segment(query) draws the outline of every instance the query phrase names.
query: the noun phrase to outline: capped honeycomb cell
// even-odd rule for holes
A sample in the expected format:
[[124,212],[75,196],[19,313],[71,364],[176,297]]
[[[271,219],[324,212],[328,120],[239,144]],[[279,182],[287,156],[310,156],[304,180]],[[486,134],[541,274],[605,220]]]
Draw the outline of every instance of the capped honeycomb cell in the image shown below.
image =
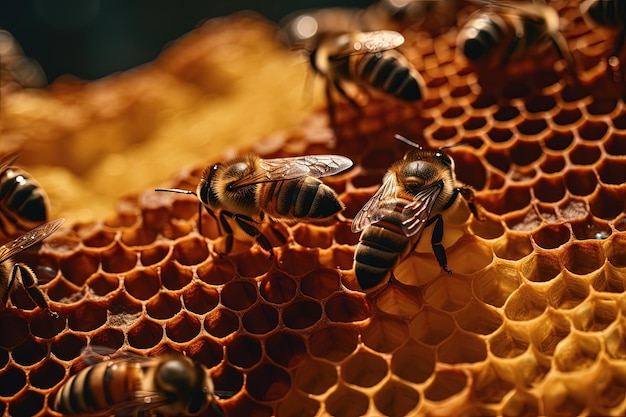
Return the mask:
[[[577,1],[550,2],[559,12],[563,33],[576,62],[576,77],[541,56],[517,57],[492,73],[481,74],[456,51],[458,28],[479,5],[462,5],[451,27],[426,33],[416,24],[401,32],[406,40],[401,50],[424,77],[426,98],[419,103],[407,103],[377,94],[362,94],[363,105],[354,107],[337,94],[331,119],[321,89],[313,90],[313,107],[303,106],[298,86],[304,85],[307,67],[276,41],[277,27],[249,13],[206,22],[165,49],[155,61],[129,72],[89,83],[58,79],[47,90],[2,90],[0,135],[21,152],[25,164],[56,166],[90,181],[80,199],[68,183],[61,194],[46,186],[67,225],[19,258],[35,270],[41,287],[58,319],[34,304],[22,287],[13,291],[0,315],[0,405],[1,415],[59,415],[50,409],[59,386],[86,365],[83,351],[88,346],[156,357],[168,352],[181,352],[209,368],[225,416],[496,415],[624,415],[626,411],[626,296],[626,190],[624,84],[614,81],[607,65],[612,41],[582,18]],[[432,247],[435,224],[427,225],[412,251],[394,268],[388,281],[372,292],[361,291],[352,268],[359,234],[351,231],[351,221],[381,185],[384,173],[410,149],[393,137],[398,133],[428,149],[437,149],[453,158],[456,182],[472,187],[479,215],[473,216],[464,201],[444,211],[442,241],[450,274],[442,269]],[[227,217],[234,234],[229,237],[218,217],[199,207],[197,196],[153,191],[160,187],[195,190],[206,167],[251,152],[267,159],[317,154],[345,155],[355,163],[350,170],[321,179],[336,192],[347,208],[327,225],[253,219],[272,249],[260,245]],[[119,176],[110,176],[110,153],[133,163]],[[95,213],[92,219],[78,220],[77,211]],[[114,191],[111,202],[93,196]],[[120,198],[124,184],[133,185],[133,191]],[[103,206],[115,208],[114,213],[100,214]],[[162,172],[143,169],[158,163]],[[57,176],[46,184],[63,184]]]

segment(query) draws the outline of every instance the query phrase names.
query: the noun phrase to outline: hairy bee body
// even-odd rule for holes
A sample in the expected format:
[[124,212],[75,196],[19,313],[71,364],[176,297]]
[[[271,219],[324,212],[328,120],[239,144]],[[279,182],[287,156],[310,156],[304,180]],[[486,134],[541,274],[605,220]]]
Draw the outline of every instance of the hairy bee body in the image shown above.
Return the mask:
[[[364,90],[371,89],[405,101],[416,101],[422,99],[424,82],[421,76],[405,56],[393,48],[402,44],[404,40],[397,32],[389,31],[349,33],[325,37],[312,52],[310,58],[313,69],[327,79],[327,89],[332,85],[343,95],[351,101],[350,97],[345,93],[342,84],[347,82],[355,84]],[[364,48],[360,45],[364,44],[359,37],[381,38],[381,42],[370,48]]]
[[155,412],[171,414],[197,415],[214,402],[214,387],[207,368],[180,354],[169,354],[153,358],[117,358],[91,365],[72,376],[64,383],[56,395],[53,406],[56,411],[68,415],[111,413],[127,415],[132,415],[149,410]]
[[7,239],[15,238],[40,225],[46,222],[48,218],[48,209],[49,205],[47,196],[41,186],[27,173],[23,170],[15,167],[9,167],[0,171],[0,227],[1,233]]
[[440,150],[425,150],[404,138],[396,137],[418,148],[408,152],[403,159],[394,163],[387,172],[379,189],[357,214],[352,222],[352,232],[362,232],[355,251],[354,262],[354,270],[358,283],[364,291],[371,291],[388,281],[395,267],[415,249],[425,228],[434,223],[433,234],[431,244],[437,260],[442,269],[449,273],[445,251],[441,243],[443,236],[443,222],[442,213],[451,207],[460,193],[467,200],[473,213],[477,215],[473,200],[473,192],[467,187],[457,187],[454,173],[453,160]]
[[516,59],[534,52],[540,53],[550,48],[554,48],[560,57],[566,61],[570,70],[574,68],[573,58],[570,53],[565,40],[560,32],[560,23],[558,13],[552,7],[531,3],[501,1],[503,2],[487,2],[487,6],[473,14],[459,32],[457,39],[457,47],[469,61],[486,63],[488,68],[506,65],[510,59]]

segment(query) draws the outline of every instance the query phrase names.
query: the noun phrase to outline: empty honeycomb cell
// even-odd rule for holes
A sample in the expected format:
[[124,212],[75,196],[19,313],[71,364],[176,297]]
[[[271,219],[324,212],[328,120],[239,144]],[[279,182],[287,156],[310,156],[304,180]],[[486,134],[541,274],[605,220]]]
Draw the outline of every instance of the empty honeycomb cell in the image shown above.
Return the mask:
[[504,308],[504,313],[510,320],[517,321],[529,321],[542,315],[547,307],[547,302],[544,294],[535,289],[533,286],[526,284],[522,284],[508,299]]
[[595,271],[602,267],[606,259],[606,255],[600,242],[588,241],[584,241],[582,242],[572,242],[565,248],[561,259],[564,267],[569,271],[575,274],[581,275],[585,275]]
[[476,96],[475,100],[471,101],[471,106],[475,109],[480,110],[489,108],[497,105],[497,98],[493,95],[485,94],[481,94]]
[[614,301],[613,300],[593,299],[588,302],[583,303],[576,309],[572,318],[572,323],[576,329],[586,332],[597,332],[605,330],[609,326],[616,321],[618,311]]
[[571,236],[570,229],[563,225],[559,224],[549,224],[543,226],[536,231],[532,235],[534,242],[540,247],[544,249],[554,249],[563,245],[569,241]]
[[413,317],[409,325],[409,333],[412,338],[428,345],[434,346],[439,344],[453,333],[455,326],[454,318],[448,313],[426,306],[420,313]]
[[[514,163],[521,166],[526,166],[532,164],[540,158],[543,154],[540,143],[533,141],[520,141],[515,142],[511,148],[511,158]],[[534,135],[540,132],[534,133],[527,133],[530,135]]]
[[[537,136],[546,131],[548,127],[547,122],[542,119],[528,119],[523,121],[517,125],[517,129],[520,134],[532,137],[533,140],[537,140]],[[529,149],[527,153],[532,153],[533,151]],[[515,152],[513,155],[515,156]]]
[[326,301],[324,308],[327,318],[334,322],[342,322],[347,323],[365,320],[372,315],[367,303],[362,295],[347,293],[343,292],[334,295]]
[[183,294],[183,301],[186,309],[194,313],[202,315],[216,308],[219,302],[219,293],[216,289],[199,282],[192,284],[186,288]]
[[[49,339],[62,332],[66,326],[66,322],[62,317],[56,318],[46,314],[42,314],[40,315],[36,315],[31,319],[30,326],[30,331],[33,336]],[[21,329],[20,324],[15,325],[11,324],[11,332],[17,335]],[[3,329],[2,319],[0,319],[0,332],[3,336],[3,340],[8,333],[2,331]],[[0,341],[0,347],[4,346],[2,341]]]
[[500,373],[492,366],[488,365],[477,374],[476,378],[474,391],[477,398],[480,403],[491,404],[500,404],[508,393],[513,390],[514,384],[502,377]]
[[210,368],[218,365],[223,360],[224,352],[223,347],[218,342],[207,336],[199,336],[192,341],[188,346],[186,350],[187,354],[196,361]]
[[572,131],[562,131],[564,132],[554,130],[548,133],[548,134],[544,140],[545,146],[549,149],[556,151],[562,151],[568,148],[572,144],[574,140],[574,136]]
[[322,269],[315,269],[300,279],[300,288],[303,294],[304,294],[317,299],[324,299],[337,292],[341,286],[341,282],[340,277],[336,270]]
[[622,235],[618,234],[612,238],[612,244],[606,246],[606,253],[607,259],[613,266],[618,267],[626,267],[626,237]]
[[564,380],[549,381],[550,390],[546,390],[543,398],[544,410],[545,415],[564,416],[572,416],[581,415],[585,409],[586,405],[583,396],[577,395],[577,392],[568,387]]
[[562,372],[573,372],[589,368],[594,364],[601,352],[602,348],[601,342],[596,337],[592,336],[583,335],[579,333],[572,333],[556,346],[554,354],[554,362],[558,370]]
[[601,151],[599,147],[587,144],[577,144],[569,153],[569,158],[572,163],[576,165],[591,165],[596,163],[600,159],[601,155]]
[[0,316],[0,333],[2,337],[0,340],[0,347],[9,350],[19,345],[28,339],[29,330],[28,329],[28,323],[24,318],[6,315],[8,316]]
[[471,117],[467,119],[468,120],[464,122],[462,126],[465,131],[469,131],[481,129],[487,125],[487,121],[484,117],[480,117],[476,116],[475,117]]
[[[280,259],[278,261],[281,270],[292,276],[298,276],[303,275],[318,267],[318,263],[319,249],[317,248],[312,249],[306,248],[300,248],[296,249],[291,249],[283,251],[280,255]],[[255,277],[263,274],[263,272],[254,275]],[[264,272],[268,270],[269,266],[268,267]]]
[[500,221],[495,219],[491,217],[486,217],[481,221],[476,221],[471,223],[469,227],[474,234],[482,238],[487,239],[494,239],[499,237],[504,234],[504,227]]
[[15,416],[30,416],[35,414],[42,410],[44,403],[44,395],[40,392],[29,389],[22,393],[11,401],[9,405],[9,414]]
[[452,106],[447,108],[443,113],[442,111],[442,116],[447,119],[455,119],[465,114],[465,110],[463,107],[457,106]]
[[161,281],[159,278],[158,270],[155,268],[136,268],[124,276],[124,288],[126,292],[138,300],[146,300],[157,294],[161,288]]
[[[552,117],[552,119],[557,125],[564,126],[568,127],[577,123],[582,117],[581,111],[577,108],[566,108],[560,110],[557,114]],[[552,149],[556,148],[548,146]]]
[[507,323],[493,334],[489,338],[489,348],[492,354],[500,358],[512,358],[517,357],[526,352],[530,344],[527,333],[518,327]]
[[[613,132],[608,138],[602,142],[605,152],[609,154],[609,155],[620,156],[626,155],[626,138],[623,133]],[[623,114],[626,116],[626,113]]]
[[216,285],[221,285],[233,279],[236,275],[235,267],[229,261],[220,259],[219,257],[211,257],[210,259],[197,267],[197,274],[199,278],[207,284]]
[[401,347],[395,352],[391,359],[390,367],[392,372],[397,376],[407,381],[415,383],[421,383],[426,381],[432,374],[435,368],[436,362],[435,352],[433,348],[410,339],[406,344]]
[[373,400],[376,408],[387,416],[405,416],[417,407],[421,398],[419,393],[414,389],[395,380],[388,380],[374,396]]
[[607,184],[621,185],[626,183],[626,159],[620,158],[607,157],[602,159],[602,160],[596,168],[602,183]]
[[508,417],[530,417],[540,415],[538,401],[535,395],[528,392],[519,390],[515,390],[514,394],[508,397],[504,402],[502,409],[502,415]]
[[394,317],[374,316],[369,321],[362,330],[361,335],[361,339],[364,344],[373,350],[382,353],[386,353],[391,352],[403,344],[409,337],[407,326],[404,321]]
[[326,400],[326,411],[332,415],[338,417],[355,417],[365,415],[369,407],[369,399],[365,394],[343,385],[339,385],[328,397]]
[[548,112],[556,107],[557,104],[554,96],[548,95],[537,95],[524,102],[526,109],[529,113],[541,113]]
[[104,325],[107,320],[107,308],[95,302],[88,301],[84,301],[69,314],[67,319],[69,328],[73,330],[85,332],[97,329]]
[[306,247],[328,248],[332,246],[333,242],[332,227],[322,227],[313,225],[301,224],[294,228],[293,235],[294,241],[300,245]]
[[[459,331],[455,331],[452,335],[441,343],[437,348],[437,357],[439,361],[450,364],[471,363],[481,362],[487,358],[487,349],[486,342],[481,338],[475,334]],[[463,349],[459,349],[458,346],[463,346]]]
[[404,317],[411,316],[418,312],[424,303],[422,293],[419,291],[407,291],[405,287],[402,284],[398,283],[394,285],[387,285],[378,292],[376,294],[375,301],[376,307],[385,313]]
[[156,240],[157,236],[157,232],[152,229],[138,228],[128,229],[123,230],[120,239],[123,244],[130,247],[135,246],[147,246],[151,244]]
[[100,346],[111,349],[115,351],[121,348],[124,342],[124,332],[121,330],[110,328],[105,328],[99,330],[91,335],[90,340],[90,345],[95,346]]
[[609,127],[605,122],[601,121],[590,121],[588,120],[578,127],[578,133],[582,139],[590,141],[598,141],[603,139],[608,131]]
[[436,128],[436,129],[432,131],[431,136],[433,140],[440,141],[448,141],[454,139],[458,135],[458,131],[456,127],[452,126],[440,126]]
[[252,334],[264,334],[268,333],[277,327],[279,322],[279,314],[276,308],[266,304],[258,303],[249,310],[245,312],[242,318],[242,322],[243,328]]
[[67,332],[57,336],[52,340],[51,347],[51,353],[60,360],[70,361],[78,357],[83,349],[87,344],[87,339],[85,336],[69,332]]
[[565,184],[570,193],[576,196],[586,196],[591,194],[595,191],[597,184],[597,178],[595,172],[590,169],[583,169],[577,168],[568,171],[565,175]]
[[217,308],[208,313],[204,320],[204,326],[207,332],[212,335],[219,338],[223,338],[235,332],[239,327],[239,320],[236,314],[225,308]]
[[540,201],[544,203],[554,203],[561,200],[565,195],[565,186],[562,179],[558,176],[551,175],[542,177],[533,185],[533,192]]
[[612,414],[612,412],[607,412],[606,409],[615,409],[616,413],[623,413],[624,408],[623,404],[626,391],[626,382],[623,374],[620,370],[616,372],[612,372],[611,378],[606,378],[604,384],[600,383],[605,386],[598,392],[597,399],[596,409],[592,409],[592,413],[602,414],[600,413],[608,414]]
[[190,283],[193,277],[193,273],[192,269],[184,266],[175,261],[167,262],[167,263],[160,268],[160,273],[161,283],[167,290],[178,290],[184,287]]
[[434,372],[434,377],[430,383],[424,391],[425,398],[431,401],[442,401],[462,392],[465,388],[468,382],[467,374],[460,370],[440,370]]
[[531,201],[531,195],[527,187],[524,187],[512,185],[501,191],[495,191],[487,195],[481,195],[478,201],[483,208],[489,212],[497,215],[501,215],[528,207]]
[[[480,302],[475,298],[472,298],[466,306],[454,314],[454,317],[459,327],[464,330],[470,332],[483,335],[487,335],[492,333],[498,329],[502,324],[503,320],[499,313],[494,309],[489,308],[484,304]],[[480,317],[480,320],[476,320],[475,317]]]
[[167,257],[170,252],[170,245],[160,244],[158,245],[153,245],[145,249],[141,250],[139,255],[141,264],[144,266],[150,266],[158,263],[162,261]]
[[594,218],[590,218],[585,221],[579,221],[571,223],[572,229],[576,238],[579,240],[593,239],[602,240],[607,239],[611,234],[611,229],[609,225],[605,222],[598,221]]
[[[350,226],[346,223],[340,223],[335,226],[335,230],[334,239],[337,245],[349,245],[353,246],[357,244],[359,238],[359,234],[354,233],[350,230]],[[344,196],[340,196],[340,199],[344,199],[344,204],[345,202]],[[355,214],[356,212],[359,210],[355,210]]]
[[338,379],[336,367],[328,362],[314,359],[305,360],[296,370],[294,377],[294,386],[307,394],[316,395],[320,395],[326,392],[332,387],[336,385]]
[[[195,338],[200,333],[201,325],[200,321],[194,315],[183,312],[181,312],[167,321],[165,325],[166,336],[171,340],[178,343],[183,343],[188,342]],[[180,312],[180,305],[179,310]]]
[[339,362],[343,360],[354,351],[359,341],[359,336],[355,328],[353,328],[330,324],[315,331],[309,336],[308,346],[310,351],[313,356],[335,362]]
[[[88,287],[89,291],[98,296],[103,297],[116,290],[120,285],[120,276],[117,274],[98,272],[92,276],[88,281]],[[76,290],[69,286],[66,288],[59,286],[59,288],[55,287],[52,291],[52,295],[49,290],[48,294],[51,299],[67,302],[71,301],[75,301]],[[74,297],[68,295],[62,296],[67,291],[73,291]]]
[[534,324],[532,333],[531,334],[531,340],[533,345],[537,351],[545,355],[551,356],[553,355],[558,344],[569,335],[571,331],[569,321],[561,314],[557,312],[549,312],[544,319],[538,321]]
[[23,389],[26,383],[26,374],[24,370],[16,366],[11,365],[3,370],[0,374],[0,397],[11,397]]
[[388,374],[388,366],[386,361],[379,356],[361,348],[345,361],[343,363],[341,369],[341,376],[344,381],[352,385],[363,387],[372,387],[380,382]]
[[61,271],[65,279],[78,286],[82,286],[90,276],[98,270],[100,263],[100,256],[98,252],[87,250],[80,250],[61,260]]
[[29,336],[24,342],[14,348],[11,355],[15,363],[22,366],[30,366],[42,360],[48,354],[48,344],[36,340]]
[[622,110],[619,114],[614,117],[613,118],[613,124],[616,129],[622,130],[626,129],[626,113]]
[[[513,133],[511,129],[494,127],[487,132],[488,137],[495,143],[501,143],[509,141],[513,137]],[[500,152],[493,152],[493,155],[502,156]],[[505,171],[507,170],[502,170]]]
[[34,388],[43,389],[50,389],[62,381],[65,376],[65,366],[57,361],[51,359],[47,359],[37,366],[30,370],[29,375],[29,382]]
[[600,186],[602,187],[598,187],[596,194],[592,195],[589,201],[589,206],[592,214],[601,219],[613,220],[624,211],[625,201],[624,197],[616,189]]
[[520,266],[520,272],[525,279],[532,282],[545,282],[550,281],[560,274],[561,270],[561,266],[558,255],[552,251],[538,251],[537,251],[523,260]]
[[496,241],[493,246],[494,253],[497,258],[508,260],[519,260],[531,253],[533,248],[530,239],[526,233],[512,232],[509,231]]
[[[482,162],[474,152],[474,150],[468,151],[461,151],[459,148],[459,151],[454,153],[453,157],[456,167],[455,172],[458,180],[465,184],[470,186],[477,190],[483,190],[487,182],[487,172]],[[468,146],[466,149],[470,149]]]
[[280,304],[285,303],[294,298],[297,289],[297,285],[293,278],[292,278],[287,275],[280,272],[271,272],[265,276],[260,283],[260,291],[261,297],[267,301],[274,304]]
[[164,334],[163,326],[159,323],[147,318],[143,318],[130,327],[127,331],[128,344],[133,347],[139,349],[148,349],[155,346],[162,341]]
[[553,281],[546,295],[548,302],[551,306],[562,310],[566,309],[570,309],[582,303],[589,296],[589,289],[586,282],[581,279],[572,276],[566,273],[565,273],[557,279]]
[[[597,98],[591,102],[587,104],[586,108],[588,114],[596,116],[600,116],[607,115],[611,114],[617,107],[619,102],[617,99],[605,98],[601,99]],[[623,113],[623,109],[620,105],[620,113],[624,114]]]
[[319,401],[316,400],[297,391],[291,391],[278,405],[276,411],[276,416],[295,417],[313,417],[317,415],[321,406]]
[[109,248],[102,251],[101,260],[101,264],[103,271],[113,273],[120,273],[128,271],[137,265],[138,258],[138,254],[121,245],[118,241]]
[[7,350],[1,349],[0,350],[0,370],[4,368],[7,364],[9,360],[9,353]]
[[288,327],[292,329],[302,329],[310,327],[319,321],[322,315],[322,306],[316,302],[308,300],[299,300],[286,306],[282,313],[282,322]]
[[308,357],[307,349],[304,339],[296,333],[282,331],[274,332],[268,336],[264,343],[267,356],[279,365],[289,368],[295,367]]
[[[426,290],[424,294],[424,300],[428,305],[441,310],[450,312],[458,310],[464,307],[469,301],[472,296],[471,285],[465,278],[454,275],[448,275],[434,281]],[[455,264],[459,265],[460,263],[455,257]]]
[[472,91],[470,87],[466,85],[461,85],[463,86],[457,86],[450,90],[450,97],[455,98],[459,98],[464,97],[470,95],[472,95]]
[[516,107],[503,105],[499,107],[497,111],[493,113],[493,117],[496,121],[501,122],[511,122],[505,124],[509,126],[513,123],[517,123],[518,119],[520,116],[520,111]]
[[547,154],[544,158],[540,165],[541,171],[546,174],[551,174],[561,172],[564,168],[566,163],[564,158],[559,155],[553,155]]
[[605,342],[605,346],[606,352],[610,358],[618,359],[622,359],[626,358],[626,330],[623,324],[618,321],[610,329],[606,331]]
[[182,305],[180,298],[177,294],[165,291],[161,291],[147,302],[146,307],[146,313],[154,319],[165,320],[173,318],[180,310]]
[[174,246],[173,253],[174,258],[181,264],[189,266],[192,265],[196,265],[202,262],[208,258],[209,254],[208,246],[204,240],[198,237],[191,237],[189,238],[179,239]]
[[503,306],[509,297],[521,284],[521,279],[516,264],[512,262],[498,260],[486,268],[475,275],[472,284],[473,292],[478,299],[487,304],[498,308]]
[[243,334],[236,334],[233,338],[230,344],[226,346],[226,354],[229,363],[235,366],[245,368],[251,368],[261,360],[262,356],[262,347],[259,340],[249,335]]
[[113,242],[116,236],[115,232],[103,230],[99,230],[88,237],[84,237],[82,241],[84,245],[89,247],[100,248],[108,246]]

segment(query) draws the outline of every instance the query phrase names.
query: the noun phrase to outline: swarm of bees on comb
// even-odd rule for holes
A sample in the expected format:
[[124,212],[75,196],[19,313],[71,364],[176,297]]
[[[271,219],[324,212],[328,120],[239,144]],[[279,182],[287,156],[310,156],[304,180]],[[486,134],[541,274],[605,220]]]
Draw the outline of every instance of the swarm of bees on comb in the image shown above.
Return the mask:
[[[554,2],[529,5],[521,2],[380,2],[363,10],[334,9],[299,12],[275,28],[256,16],[239,15],[206,25],[163,52],[167,57],[131,74],[95,82],[81,107],[94,109],[101,101],[98,83],[108,83],[108,94],[154,109],[132,85],[166,79],[173,98],[189,95],[190,86],[211,90],[198,71],[211,68],[197,53],[205,44],[220,45],[275,45],[262,59],[283,59],[290,54],[274,37],[310,56],[311,69],[325,81],[326,104],[297,125],[249,146],[241,146],[234,157],[215,156],[167,181],[120,200],[115,214],[101,221],[75,222],[67,213],[50,211],[44,193],[31,199],[46,208],[45,217],[34,222],[14,203],[23,183],[35,184],[27,173],[11,166],[31,157],[20,140],[32,131],[65,141],[71,125],[96,136],[114,120],[106,111],[39,118],[34,107],[15,107],[34,97],[40,105],[69,106],[81,92],[55,85],[48,91],[22,91],[13,84],[0,103],[9,120],[0,126],[0,133],[23,152],[3,162],[0,204],[4,245],[0,250],[2,270],[0,320],[0,410],[4,416],[123,415],[289,416],[520,415],[622,415],[626,413],[626,296],[626,110],[623,97],[624,5],[616,1]],[[137,116],[149,125],[158,121],[121,105],[109,111],[139,131]]]

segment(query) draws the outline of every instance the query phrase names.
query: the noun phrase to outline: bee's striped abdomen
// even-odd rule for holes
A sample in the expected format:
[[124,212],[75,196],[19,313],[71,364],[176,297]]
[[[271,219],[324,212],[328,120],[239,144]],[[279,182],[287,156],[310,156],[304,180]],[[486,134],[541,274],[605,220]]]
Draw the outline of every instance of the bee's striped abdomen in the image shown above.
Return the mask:
[[9,238],[18,236],[46,222],[48,216],[47,199],[42,188],[29,176],[24,171],[14,168],[8,168],[0,174],[0,226],[4,235]]
[[354,73],[356,78],[361,80],[366,84],[385,93],[406,101],[413,101],[420,100],[422,97],[419,75],[416,71],[411,69],[408,62],[396,50],[389,50],[381,52],[358,55],[353,55],[354,63]]

